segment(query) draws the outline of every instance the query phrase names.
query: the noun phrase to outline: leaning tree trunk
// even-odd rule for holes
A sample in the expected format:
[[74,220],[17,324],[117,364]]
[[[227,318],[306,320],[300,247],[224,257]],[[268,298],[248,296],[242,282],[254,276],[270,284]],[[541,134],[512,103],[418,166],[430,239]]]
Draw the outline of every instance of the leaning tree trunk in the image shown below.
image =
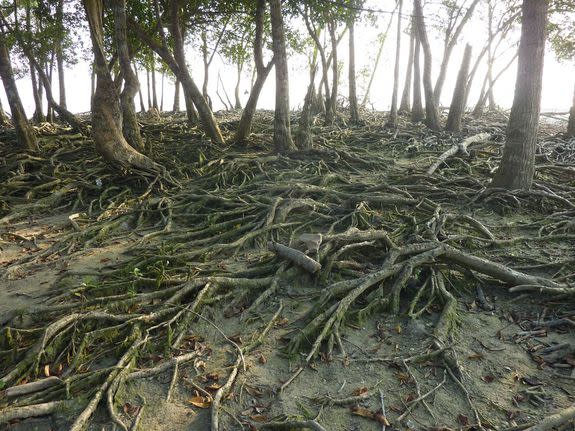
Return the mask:
[[416,31],[416,43],[414,53],[414,69],[413,98],[411,116],[411,121],[415,123],[420,122],[424,119],[424,112],[422,103],[421,82],[420,55],[420,49],[421,45]]
[[276,84],[273,146],[276,152],[284,152],[296,149],[292,140],[290,128],[289,87],[289,82],[288,67],[286,49],[286,38],[281,8],[281,0],[269,0],[270,8],[270,14],[272,29],[272,42],[275,61]]
[[144,145],[138,121],[136,117],[136,111],[134,99],[139,89],[139,82],[131,66],[131,62],[128,45],[126,26],[126,0],[115,0],[111,2],[114,19],[114,35],[120,68],[124,81],[124,87],[120,95],[120,102],[122,114],[122,129],[124,137],[131,146],[140,152],[144,150]]
[[511,110],[507,131],[507,136],[502,159],[492,181],[492,187],[499,187],[511,190],[519,189],[526,190],[530,189],[535,171],[535,158],[539,120],[546,33],[546,25],[549,0],[524,0],[522,7],[522,26],[520,43],[517,75],[514,100]]
[[[356,76],[355,57],[355,15],[350,19],[349,26],[349,73],[348,77],[349,83],[349,94],[350,116],[352,123],[356,124],[360,122],[357,94]],[[311,99],[309,103],[311,104],[314,98],[315,86],[314,90],[310,97]],[[307,94],[306,96],[306,103],[307,101]]]
[[399,7],[397,27],[396,54],[395,52],[394,80],[391,105],[389,118],[387,122],[387,127],[395,128],[397,125],[398,101],[399,75],[400,58],[401,46],[401,30],[402,8],[403,2],[402,0],[398,0]]
[[234,139],[235,142],[244,143],[251,132],[251,128],[259,97],[264,84],[274,64],[273,58],[266,66],[263,62],[263,39],[265,19],[266,0],[257,0],[255,16],[255,29],[253,50],[254,56],[256,79],[252,86],[248,100],[243,110]]
[[9,127],[11,126],[11,122],[9,117],[8,116],[5,112],[2,104],[0,99],[0,127]]
[[38,146],[33,129],[29,124],[19,95],[14,77],[9,54],[4,36],[0,35],[0,76],[2,80],[10,108],[12,117],[12,121],[15,129],[19,146],[23,149],[29,151],[38,151]]
[[117,165],[123,169],[135,168],[156,173],[161,172],[161,166],[137,151],[127,143],[122,134],[122,126],[120,105],[117,91],[105,58],[103,43],[103,0],[84,0],[85,11],[89,24],[97,77],[96,89],[93,100],[92,121],[92,134],[97,151],[108,161]]
[[459,72],[450,108],[446,126],[447,130],[456,132],[460,131],[462,118],[465,110],[465,106],[467,83],[471,59],[472,49],[471,45],[467,44],[465,48],[463,59]]
[[571,137],[575,137],[575,90],[574,88],[573,102],[572,106],[570,110],[569,120],[567,130],[567,136]]
[[424,52],[424,63],[423,82],[425,97],[426,125],[433,130],[439,130],[440,128],[439,115],[436,103],[435,102],[434,93],[431,81],[431,75],[432,61],[431,50],[426,31],[422,8],[421,4],[421,0],[414,0],[414,12],[417,23],[417,27],[419,35],[419,39]]
[[415,43],[415,26],[413,23],[412,25],[410,37],[410,45],[404,86],[400,103],[399,112],[406,113],[410,111],[410,105],[411,85],[413,70],[414,55]]

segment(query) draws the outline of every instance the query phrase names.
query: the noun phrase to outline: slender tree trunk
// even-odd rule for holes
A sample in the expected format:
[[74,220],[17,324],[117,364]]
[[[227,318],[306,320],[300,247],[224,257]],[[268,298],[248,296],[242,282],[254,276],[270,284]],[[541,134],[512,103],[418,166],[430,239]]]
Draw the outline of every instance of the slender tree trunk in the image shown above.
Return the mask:
[[0,127],[9,127],[11,126],[11,122],[9,117],[8,116],[5,112],[2,104],[0,99]]
[[173,106],[173,111],[175,112],[179,112],[180,110],[180,81],[176,78],[175,85],[174,93]]
[[396,1],[396,5],[392,13],[391,13],[389,21],[385,31],[380,37],[380,42],[376,56],[375,62],[373,67],[371,70],[370,78],[368,82],[367,88],[361,103],[361,107],[365,107],[369,99],[369,96],[371,89],[380,61],[384,46],[387,36],[392,24],[396,8],[398,7],[398,3]]
[[399,110],[400,113],[407,113],[411,110],[410,102],[411,90],[411,86],[413,71],[414,54],[415,44],[415,26],[412,22],[412,26],[410,34],[410,45],[404,86],[401,100]]
[[296,145],[298,148],[303,150],[312,148],[313,141],[311,131],[311,124],[313,116],[312,109],[312,104],[314,99],[315,87],[315,77],[317,66],[318,65],[314,64],[311,66],[310,77],[310,83],[305,98],[304,103],[298,125],[298,129],[296,133]]
[[411,121],[415,123],[421,122],[425,116],[423,107],[422,102],[421,81],[420,58],[420,49],[421,45],[416,30],[416,43],[414,53],[414,69],[413,98],[411,116]]
[[[458,41],[460,35],[464,27],[471,17],[476,6],[479,2],[479,0],[473,0],[450,39],[446,45],[437,80],[435,85],[433,94],[435,105],[439,106],[443,87],[446,78],[447,70],[452,52]],[[463,8],[465,3],[466,2],[460,7]]]
[[237,74],[236,85],[234,90],[235,102],[234,108],[238,110],[242,108],[240,97],[240,90],[241,76],[243,69],[243,65],[244,65],[243,61],[240,60],[237,65]]
[[337,108],[338,86],[339,81],[338,70],[338,43],[336,35],[336,30],[337,24],[334,18],[328,24],[328,26],[330,37],[332,49],[332,83],[330,103],[331,107],[331,111],[333,115],[332,120],[337,117]]
[[126,142],[122,134],[122,117],[118,94],[105,58],[103,43],[103,0],[84,0],[85,11],[89,24],[96,69],[97,81],[92,113],[92,134],[97,151],[108,161],[117,165],[122,169],[136,168],[157,173],[161,171],[161,167],[150,159],[138,152]]
[[42,103],[42,97],[40,92],[40,88],[42,88],[37,81],[36,72],[32,62],[29,62],[30,66],[30,72],[32,89],[34,102],[35,106],[35,110],[32,116],[33,122],[38,123],[44,122],[45,120]]
[[[357,124],[360,120],[357,96],[356,74],[355,57],[355,16],[352,16],[348,25],[349,29],[349,73],[348,77],[349,83],[349,94],[350,116],[351,122]],[[315,86],[312,93],[308,88],[308,93],[306,96],[306,102],[311,105],[313,101],[315,90]],[[311,112],[311,106],[307,109]],[[308,102],[308,94],[310,99]],[[314,77],[315,75],[315,69],[314,71]],[[312,87],[313,85],[313,79],[312,81]]]
[[23,150],[30,151],[38,151],[38,146],[33,128],[28,123],[24,109],[21,102],[14,77],[9,54],[4,36],[0,34],[0,76],[4,86],[11,112],[13,124],[16,132],[18,144]]
[[256,110],[258,99],[264,84],[274,64],[274,60],[270,61],[266,66],[263,62],[263,37],[265,18],[266,0],[257,0],[255,18],[255,30],[253,47],[256,79],[253,85],[247,102],[243,110],[238,127],[234,137],[234,142],[244,143],[250,133],[253,120]]
[[155,110],[159,112],[157,93],[156,78],[155,55],[156,54],[152,53],[151,75],[152,99],[152,105]]
[[[65,82],[64,57],[63,55],[62,38],[57,36],[56,41],[56,58],[58,74],[59,86],[59,103],[63,108],[67,109],[66,95]],[[58,0],[56,12],[56,21],[60,31],[64,32],[63,21],[63,10],[64,0]]]
[[285,152],[296,149],[291,137],[290,124],[289,89],[289,82],[288,67],[286,49],[286,39],[281,8],[281,0],[269,0],[272,31],[273,49],[275,60],[276,82],[276,95],[273,144],[275,152]]
[[122,127],[123,135],[127,142],[134,148],[140,152],[144,150],[144,145],[136,115],[135,103],[134,99],[139,89],[139,82],[131,66],[131,62],[128,45],[126,25],[126,0],[115,0],[111,2],[114,19],[114,33],[115,43],[119,61],[120,68],[124,81],[124,86],[120,96],[120,102],[122,114]]
[[517,189],[528,190],[531,186],[535,170],[535,158],[539,120],[545,47],[548,0],[524,0],[522,7],[522,26],[519,50],[519,58],[514,100],[510,114],[507,132],[507,136],[502,159],[492,181],[492,186],[513,190]]
[[90,110],[94,109],[93,108],[93,100],[95,92],[96,84],[96,72],[95,65],[93,62],[91,65],[91,78],[90,99]]
[[161,81],[161,91],[160,102],[160,106],[159,108],[160,112],[163,112],[164,100],[164,86],[165,74],[166,73],[162,72]]
[[398,0],[399,6],[397,29],[396,51],[395,55],[394,78],[392,97],[392,99],[389,118],[387,122],[387,127],[395,128],[397,126],[398,102],[399,74],[400,59],[401,45],[401,28],[402,10],[403,0]]
[[[54,51],[51,52],[51,57],[49,62],[46,66],[46,74],[48,78],[48,82],[49,84],[50,90],[46,89],[46,93],[51,92],[53,80],[54,59],[55,55]],[[54,122],[54,114],[56,102],[53,97],[52,100],[48,100],[47,113],[47,120],[50,124]],[[66,108],[60,107],[62,110]]]
[[486,73],[483,82],[479,97],[477,102],[472,112],[472,116],[475,118],[478,118],[482,116],[484,111],[486,98],[486,90],[488,79],[488,73]]
[[572,106],[570,110],[569,120],[567,130],[567,136],[571,137],[575,137],[575,90],[574,88],[573,102]]
[[[492,94],[494,86],[498,80],[502,75],[515,61],[517,57],[518,53],[516,53],[510,60],[499,72],[494,78],[490,78],[489,71],[486,75],[481,94],[480,98],[475,108],[473,113],[474,117],[480,117],[483,113],[484,109],[489,97],[489,94]],[[485,92],[485,86],[488,81],[492,82]]]
[[457,80],[450,108],[446,126],[447,130],[456,132],[460,131],[462,118],[465,110],[465,99],[466,101],[465,93],[467,89],[467,83],[471,59],[472,49],[471,45],[467,44],[465,48],[464,54]]
[[211,109],[213,109],[212,103],[210,98],[208,94],[209,72],[209,66],[210,66],[209,62],[207,40],[207,36],[205,30],[202,30],[201,34],[202,46],[202,54],[204,73],[202,88],[202,94],[208,103]]
[[493,70],[494,56],[492,47],[494,38],[493,29],[493,5],[491,0],[488,0],[488,36],[489,40],[488,47],[488,70],[487,74],[488,78],[489,88],[487,92],[489,103],[489,110],[493,112],[496,108],[493,91]]
[[414,0],[414,12],[417,22],[417,27],[419,35],[419,39],[424,52],[424,63],[423,82],[425,97],[426,125],[433,130],[439,130],[440,128],[439,115],[436,103],[435,104],[434,92],[431,81],[432,58],[430,45],[427,36],[421,3],[421,0]]
[[146,78],[147,90],[147,94],[148,110],[151,110],[153,106],[152,103],[151,90],[151,86],[150,71],[148,66],[146,64]]
[[145,107],[142,89],[140,83],[138,73],[138,68],[136,63],[134,63],[133,66],[135,75],[139,85],[138,86],[138,91],[140,107],[140,112],[144,113],[145,111]]

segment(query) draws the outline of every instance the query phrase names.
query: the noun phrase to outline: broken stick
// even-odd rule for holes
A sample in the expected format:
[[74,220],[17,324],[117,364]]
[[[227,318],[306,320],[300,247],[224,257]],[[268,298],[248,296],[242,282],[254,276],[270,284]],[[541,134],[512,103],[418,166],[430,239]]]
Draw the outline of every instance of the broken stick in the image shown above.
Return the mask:
[[268,247],[270,251],[274,251],[280,257],[288,260],[312,274],[318,272],[322,267],[320,263],[306,255],[302,252],[293,248],[271,241],[268,242]]
[[459,143],[454,145],[449,149],[439,156],[436,162],[429,167],[427,171],[427,175],[432,175],[438,168],[443,163],[449,158],[459,153],[466,155],[468,155],[467,148],[470,144],[489,140],[491,136],[489,133],[481,133],[467,138],[463,141]]

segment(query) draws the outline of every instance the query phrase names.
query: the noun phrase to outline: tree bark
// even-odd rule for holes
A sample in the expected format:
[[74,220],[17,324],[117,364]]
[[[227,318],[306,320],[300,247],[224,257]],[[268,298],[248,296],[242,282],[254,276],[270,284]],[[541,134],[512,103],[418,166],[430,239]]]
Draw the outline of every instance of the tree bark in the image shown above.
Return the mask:
[[38,146],[33,128],[28,123],[24,109],[21,102],[14,77],[9,54],[4,36],[0,34],[0,76],[3,83],[10,108],[12,117],[12,121],[15,129],[18,143],[23,150],[30,151],[38,151]]
[[[348,25],[349,31],[349,73],[348,77],[349,83],[349,94],[350,116],[351,122],[357,124],[360,120],[357,96],[356,72],[355,59],[355,14],[350,20]],[[313,91],[310,95],[310,106],[314,98],[315,86]],[[308,102],[306,94],[306,102]],[[310,92],[308,88],[308,93]],[[315,77],[315,70],[314,75]]]
[[5,112],[2,104],[0,99],[0,127],[9,127],[11,126],[11,122],[9,117],[8,116]]
[[507,132],[507,136],[502,159],[492,181],[492,187],[499,187],[511,190],[519,189],[528,190],[531,186],[535,169],[535,159],[542,87],[542,81],[545,47],[548,0],[523,0],[522,11],[522,24],[517,75],[514,100],[510,114]]
[[431,81],[432,58],[430,45],[427,36],[421,3],[421,0],[414,0],[414,12],[417,22],[417,26],[419,37],[424,53],[424,63],[423,82],[425,97],[426,125],[433,130],[439,130],[440,128],[439,115],[436,103],[435,104],[434,92]]
[[273,58],[267,65],[264,65],[263,58],[263,39],[265,19],[266,0],[257,0],[255,16],[255,30],[253,50],[256,78],[251,90],[248,100],[243,110],[237,130],[234,136],[234,142],[244,143],[251,132],[251,128],[259,97],[264,84],[274,64]]
[[180,82],[176,77],[174,93],[173,106],[173,111],[175,112],[179,112],[180,110]]
[[402,12],[403,0],[398,0],[399,6],[399,10],[397,22],[397,30],[396,51],[395,55],[394,78],[391,107],[390,110],[390,114],[387,123],[387,127],[395,128],[397,125],[398,101],[399,75],[400,58],[401,48],[401,26]]
[[575,88],[574,90],[573,99],[573,103],[571,108],[570,111],[569,120],[567,130],[567,136],[571,137],[575,137]]
[[131,62],[128,45],[126,26],[126,0],[113,0],[111,2],[114,19],[114,35],[116,48],[118,55],[120,68],[124,81],[124,86],[120,96],[120,102],[122,114],[122,127],[123,135],[126,140],[132,147],[140,152],[144,150],[144,145],[136,115],[135,103],[134,99],[139,89],[139,82],[131,66]]
[[305,98],[304,103],[298,125],[296,136],[296,145],[298,148],[303,150],[312,148],[313,141],[311,131],[311,124],[313,116],[312,108],[312,104],[314,100],[315,86],[315,76],[317,68],[317,64],[312,64],[310,74],[310,83]]
[[159,109],[157,95],[156,76],[155,55],[152,51],[152,54],[151,59],[152,59],[150,71],[151,75],[151,79],[152,99],[152,107],[159,113]]
[[467,44],[465,48],[463,59],[459,72],[450,108],[446,126],[447,130],[456,132],[460,131],[462,118],[465,110],[465,102],[466,98],[465,94],[467,89],[467,83],[471,59],[472,49],[471,45]]
[[30,66],[30,73],[32,89],[33,97],[35,106],[35,110],[32,116],[33,123],[40,123],[46,121],[43,111],[42,96],[40,90],[42,87],[38,82],[35,69],[32,63],[33,62],[29,62]]
[[332,85],[329,103],[330,103],[332,115],[332,122],[337,116],[337,106],[338,86],[339,82],[338,69],[338,51],[337,53],[338,43],[336,33],[337,24],[334,18],[329,21],[328,26],[330,37],[332,52],[331,50],[332,58]]
[[[145,107],[142,89],[140,84],[138,87],[138,91],[140,107],[140,112],[144,113],[145,111]],[[139,85],[139,83],[138,68],[136,63],[134,63],[133,66],[135,75],[137,80]]]
[[234,94],[235,100],[234,109],[238,110],[242,108],[240,97],[240,90],[241,76],[243,69],[244,64],[242,60],[239,60],[237,66],[237,71],[236,84],[234,90]]
[[[439,106],[443,87],[446,78],[447,70],[452,52],[458,41],[460,35],[465,25],[471,17],[476,6],[479,2],[479,0],[473,0],[462,19],[449,40],[446,45],[438,77],[437,78],[433,94],[435,105]],[[464,5],[460,6],[464,8]]]
[[[67,109],[66,93],[65,84],[65,75],[64,60],[62,42],[62,38],[57,36],[56,41],[56,47],[55,49],[58,74],[59,90],[59,104],[65,109]],[[58,0],[56,12],[56,19],[59,31],[64,32],[63,19],[63,10],[64,0]]]
[[414,54],[415,44],[415,26],[412,22],[412,26],[410,34],[410,45],[406,72],[405,81],[400,104],[399,111],[401,113],[405,113],[409,112],[411,108],[410,103],[411,90],[411,86],[413,71]]
[[296,149],[291,137],[290,124],[289,89],[289,82],[288,67],[286,49],[286,39],[281,8],[281,0],[269,0],[272,31],[272,42],[275,61],[276,85],[276,94],[273,144],[275,152],[286,152]]
[[155,173],[161,172],[161,166],[137,151],[127,143],[122,134],[121,112],[118,93],[107,64],[105,57],[103,43],[103,0],[83,0],[84,6],[90,29],[97,79],[96,89],[93,100],[92,121],[92,134],[97,151],[108,161],[117,165],[122,169],[136,168]]
[[424,118],[424,112],[422,103],[421,82],[420,55],[420,50],[421,44],[418,37],[416,28],[416,41],[414,53],[414,66],[413,87],[413,98],[411,116],[411,121],[415,123],[421,122]]

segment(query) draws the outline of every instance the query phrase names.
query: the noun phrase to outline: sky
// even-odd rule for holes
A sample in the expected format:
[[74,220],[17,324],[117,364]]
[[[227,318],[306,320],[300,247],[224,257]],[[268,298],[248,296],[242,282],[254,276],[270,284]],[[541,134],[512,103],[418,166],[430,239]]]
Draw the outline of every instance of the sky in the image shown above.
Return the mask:
[[[395,2],[391,0],[368,0],[365,6],[383,11],[375,14],[375,22],[359,22],[356,27],[356,66],[358,73],[358,98],[362,99],[369,79],[365,71],[372,70],[378,46],[378,36],[386,29]],[[572,104],[575,81],[575,61],[558,61],[549,46],[546,51],[543,84],[542,111],[566,112]],[[379,110],[388,110],[391,102],[397,26],[396,14],[384,46],[382,57],[376,73],[370,95],[370,106]],[[464,47],[467,42],[473,46],[474,57],[480,51],[486,40],[486,25],[481,19],[481,14],[478,10],[462,34],[452,56],[441,101],[444,106],[449,105]],[[68,109],[77,113],[89,111],[90,89],[90,70],[88,62],[80,60],[77,64],[69,67],[65,73]],[[293,110],[301,107],[308,84],[308,54],[292,54],[288,58],[290,70],[290,104]],[[209,91],[216,111],[224,108],[216,95],[217,76],[220,72],[227,92],[232,100],[236,77],[235,67],[216,54],[211,70]],[[443,52],[441,36],[433,26],[436,22],[433,14],[437,6],[432,2],[424,7],[433,55],[433,82],[437,75]],[[496,103],[506,110],[512,105],[516,71],[516,61],[499,80],[495,88]],[[340,96],[345,97],[347,93],[348,40],[346,35],[340,43],[338,54],[342,67],[339,88]],[[203,70],[199,51],[189,46],[187,52],[191,73],[200,88],[203,78]],[[31,115],[34,109],[30,80],[26,75],[16,81],[27,114]],[[262,92],[258,108],[273,109],[274,105],[275,77],[272,71]],[[508,35],[505,52],[495,65],[495,74],[516,51],[515,43],[519,40],[519,27]],[[484,60],[477,73],[468,103],[472,107],[476,103],[486,68]],[[172,78],[166,76],[164,83],[164,110],[171,110],[173,103],[174,87]],[[400,93],[403,86],[410,36],[403,32],[401,43],[403,43],[400,76]],[[247,102],[252,72],[248,70],[242,75],[241,92],[242,103]],[[411,11],[409,7],[405,7],[401,21],[404,30],[409,23]],[[140,71],[141,88],[147,101],[145,72]],[[293,23],[293,31],[303,31],[302,23]],[[4,108],[9,111],[4,92],[0,91]],[[157,74],[158,98],[160,95],[160,74]],[[56,82],[53,89],[55,98],[58,94]],[[181,109],[185,108],[181,99]]]

